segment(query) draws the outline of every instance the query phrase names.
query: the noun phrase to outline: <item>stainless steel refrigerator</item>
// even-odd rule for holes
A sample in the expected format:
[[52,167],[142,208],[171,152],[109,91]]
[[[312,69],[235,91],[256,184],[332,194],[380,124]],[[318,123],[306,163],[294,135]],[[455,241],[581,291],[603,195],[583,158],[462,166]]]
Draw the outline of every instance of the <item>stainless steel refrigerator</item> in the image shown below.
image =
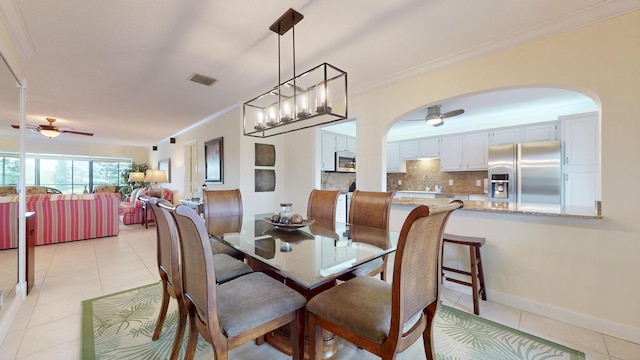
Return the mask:
[[490,183],[488,200],[493,202],[517,204],[521,208],[529,206],[536,207],[555,208],[560,209],[562,199],[561,141],[542,141],[536,142],[490,146],[488,152],[488,175]]

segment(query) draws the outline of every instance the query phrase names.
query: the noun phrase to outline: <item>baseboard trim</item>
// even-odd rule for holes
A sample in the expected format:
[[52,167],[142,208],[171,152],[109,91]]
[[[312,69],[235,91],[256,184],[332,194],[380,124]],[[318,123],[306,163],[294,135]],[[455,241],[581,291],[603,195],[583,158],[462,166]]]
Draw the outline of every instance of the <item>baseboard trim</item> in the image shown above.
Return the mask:
[[0,345],[4,342],[6,336],[11,326],[26,295],[26,293],[18,286],[16,286],[16,294],[10,300],[6,301],[3,307],[2,315],[0,318]]
[[581,313],[576,312],[523,298],[518,297],[500,292],[487,289],[487,296],[491,301],[516,308],[525,311],[557,320],[614,337],[640,344],[640,328],[637,328]]

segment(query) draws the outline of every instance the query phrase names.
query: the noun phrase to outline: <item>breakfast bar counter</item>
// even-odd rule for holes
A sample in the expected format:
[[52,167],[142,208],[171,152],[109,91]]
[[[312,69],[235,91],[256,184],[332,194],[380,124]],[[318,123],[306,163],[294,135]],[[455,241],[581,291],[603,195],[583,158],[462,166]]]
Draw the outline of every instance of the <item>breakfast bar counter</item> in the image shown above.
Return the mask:
[[[476,200],[464,200],[464,207],[460,210],[501,213],[547,216],[566,218],[585,219],[602,219],[602,215],[596,206],[588,208],[579,208],[575,207],[569,208],[564,208],[560,205],[522,204]],[[419,205],[440,205],[448,203],[454,198],[432,198],[416,196],[410,197],[406,197],[401,194],[397,194],[392,201],[392,205],[418,206]]]

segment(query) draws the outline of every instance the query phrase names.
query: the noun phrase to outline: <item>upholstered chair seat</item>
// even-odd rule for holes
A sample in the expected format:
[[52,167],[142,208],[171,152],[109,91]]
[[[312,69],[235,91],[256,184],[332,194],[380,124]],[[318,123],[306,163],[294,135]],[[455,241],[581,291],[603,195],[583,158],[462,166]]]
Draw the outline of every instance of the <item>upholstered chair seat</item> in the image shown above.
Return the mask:
[[226,254],[214,254],[214,266],[216,274],[216,283],[223,283],[241,276],[252,272],[252,269],[245,263],[233,257]]
[[285,286],[276,280],[261,272],[254,272],[237,280],[220,284],[217,291],[218,313],[221,331],[228,337],[233,337],[287,314],[293,309],[304,307],[306,299],[294,290]]

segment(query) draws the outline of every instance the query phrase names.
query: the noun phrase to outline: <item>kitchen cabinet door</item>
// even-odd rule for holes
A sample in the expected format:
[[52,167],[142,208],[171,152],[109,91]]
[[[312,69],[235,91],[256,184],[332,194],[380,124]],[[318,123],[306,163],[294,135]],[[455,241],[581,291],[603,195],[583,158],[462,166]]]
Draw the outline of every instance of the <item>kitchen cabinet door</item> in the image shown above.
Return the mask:
[[350,152],[356,153],[356,139],[351,137],[347,137],[346,139],[347,145],[347,151]]
[[569,166],[599,165],[599,141],[598,120],[597,113],[589,113],[573,116],[563,117],[561,121],[562,125],[562,134],[564,149],[564,164]]
[[435,158],[440,156],[440,143],[438,138],[430,138],[426,139],[421,139],[418,144],[419,157],[424,158]]
[[513,144],[521,142],[521,128],[517,127],[512,128],[500,129],[492,131],[490,141],[490,145],[494,145]]
[[465,135],[464,142],[464,161],[463,168],[466,170],[488,170],[488,152],[489,132],[480,132],[471,134]]
[[441,171],[458,171],[462,170],[463,158],[463,136],[447,136],[441,138],[440,145]]
[[402,172],[399,148],[399,143],[388,143],[386,148],[387,152],[387,172],[392,173]]
[[339,222],[343,222],[346,223],[347,221],[347,194],[340,194],[337,201],[336,208],[336,216],[335,221]]
[[336,136],[326,133],[321,133],[321,145],[322,149],[321,156],[321,170],[326,171],[335,171],[335,163],[336,141]]
[[400,159],[405,160],[417,159],[418,157],[418,141],[413,140],[411,141],[404,141],[399,144],[400,148],[399,150],[400,154]]
[[348,137],[336,135],[338,136],[335,136],[335,151],[348,151],[347,146],[347,138]]
[[549,123],[546,123],[534,125],[524,126],[524,137],[523,142],[530,142],[545,141],[558,140],[558,126],[557,122],[553,122]]
[[584,207],[588,209],[595,209],[595,204],[598,188],[598,172],[590,172],[580,173],[575,172],[571,173],[565,174],[565,199],[564,206],[569,209],[573,208],[570,213],[574,213],[577,211],[576,207]]

